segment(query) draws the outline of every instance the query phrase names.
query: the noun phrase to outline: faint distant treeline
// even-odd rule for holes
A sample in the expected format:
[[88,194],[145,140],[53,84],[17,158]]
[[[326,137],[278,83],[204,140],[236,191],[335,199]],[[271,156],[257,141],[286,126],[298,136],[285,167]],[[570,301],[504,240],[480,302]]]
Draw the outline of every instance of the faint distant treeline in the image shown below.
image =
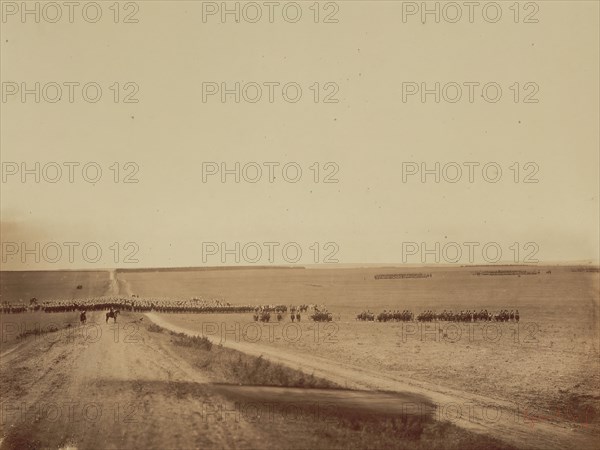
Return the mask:
[[274,269],[306,269],[302,266],[212,266],[208,267],[177,267],[155,268],[121,268],[115,269],[115,273],[136,273],[159,272],[186,272],[209,271],[222,271],[226,270],[229,271],[265,269],[273,270]]

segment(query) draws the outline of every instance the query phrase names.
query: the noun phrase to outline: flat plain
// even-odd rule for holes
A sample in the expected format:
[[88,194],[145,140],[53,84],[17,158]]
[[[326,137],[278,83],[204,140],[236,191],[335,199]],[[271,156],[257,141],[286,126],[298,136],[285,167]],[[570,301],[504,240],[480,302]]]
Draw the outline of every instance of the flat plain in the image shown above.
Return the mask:
[[[582,448],[594,448],[600,431],[599,310],[599,275],[597,269],[563,266],[541,267],[508,266],[504,267],[381,267],[332,269],[268,268],[156,270],[77,272],[2,273],[2,301],[61,299],[65,301],[105,296],[171,299],[214,298],[237,305],[316,305],[332,313],[333,322],[313,322],[305,312],[298,324],[285,313],[279,323],[273,316],[270,323],[255,322],[251,314],[125,313],[119,322],[128,326],[151,321],[170,332],[204,336],[212,342],[331,381],[340,386],[365,392],[387,392],[419,395],[438,405],[438,419],[521,448],[560,448],[570,443]],[[18,384],[13,361],[36,362],[35,349],[60,348],[77,319],[77,313],[2,314],[2,369],[10,391]],[[137,346],[123,345],[124,333],[119,342],[101,314],[91,314],[94,327],[104,330],[99,343],[82,334],[65,348],[92,385],[95,373],[84,362],[76,363],[90,348],[95,362],[100,374],[116,381],[126,357],[132,371],[126,376],[134,384],[137,371],[144,380],[152,378],[150,370],[135,367]],[[378,313],[384,310],[430,310],[519,310],[520,322],[457,323],[453,322],[366,322],[355,320],[358,313],[367,310]],[[64,336],[56,346],[51,337],[16,338],[14,323],[28,331],[37,324],[47,328],[49,321],[66,327],[54,336]],[[144,331],[144,361],[153,359],[149,347],[157,338]],[[165,377],[170,377],[168,363],[172,355],[163,361]],[[114,354],[105,350],[116,345]],[[69,368],[58,366],[67,375]],[[93,442],[80,436],[76,440]],[[177,375],[184,382],[186,374]]]

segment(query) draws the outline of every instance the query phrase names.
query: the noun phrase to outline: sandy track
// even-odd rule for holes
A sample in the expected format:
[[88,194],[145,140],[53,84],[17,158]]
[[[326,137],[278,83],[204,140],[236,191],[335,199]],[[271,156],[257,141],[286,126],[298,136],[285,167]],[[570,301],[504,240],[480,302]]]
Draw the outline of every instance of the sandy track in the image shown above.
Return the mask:
[[2,448],[56,448],[75,447],[79,449],[168,448],[226,448],[263,446],[264,440],[259,430],[242,420],[231,423],[206,420],[206,404],[233,405],[212,391],[205,378],[185,361],[173,354],[167,347],[151,339],[144,329],[128,322],[126,315],[119,318],[119,328],[105,323],[101,313],[91,313],[86,337],[76,329],[73,335],[55,333],[51,338],[34,337],[0,361],[2,412],[1,430]]
[[[515,411],[513,403],[440,386],[386,375],[377,372],[312,355],[285,353],[273,347],[245,342],[227,341],[222,345],[256,356],[262,356],[274,362],[328,379],[348,388],[361,389],[371,389],[419,394],[424,396],[432,402],[441,406],[438,410],[442,416],[459,426],[478,433],[484,433],[523,448],[550,449],[579,448],[584,449],[597,447],[596,443],[599,436],[589,429],[582,429],[581,425],[564,422],[560,423],[552,423],[548,421],[534,421],[524,412]],[[146,313],[147,317],[157,324],[172,331],[195,335],[200,333],[170,323],[162,317],[154,313]],[[452,414],[454,405],[460,405],[461,414]],[[486,419],[484,409],[488,414]],[[449,411],[447,416],[444,411]]]

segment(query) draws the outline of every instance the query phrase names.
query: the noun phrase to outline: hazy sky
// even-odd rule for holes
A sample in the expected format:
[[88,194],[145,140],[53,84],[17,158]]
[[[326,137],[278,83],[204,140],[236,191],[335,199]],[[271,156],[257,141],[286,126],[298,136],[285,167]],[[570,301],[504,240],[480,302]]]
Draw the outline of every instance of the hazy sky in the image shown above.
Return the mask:
[[[303,17],[296,23],[287,23],[279,7],[269,24],[267,6],[262,5],[263,19],[249,24],[256,11],[247,8],[238,22],[222,23],[218,13],[203,20],[202,2],[148,1],[119,11],[119,22],[129,15],[139,23],[115,23],[112,2],[102,2],[102,19],[89,24],[77,8],[70,24],[66,5],[58,23],[50,23],[57,11],[40,9],[40,24],[4,5],[0,47],[1,51],[2,269],[21,269],[219,265],[236,263],[234,255],[221,255],[221,242],[231,249],[240,242],[239,264],[284,264],[292,261],[299,247],[303,264],[332,260],[347,263],[436,263],[491,262],[498,248],[507,262],[548,261],[599,260],[599,30],[597,1],[537,2],[539,12],[521,6],[517,23],[510,2],[502,2],[502,18],[491,24],[495,11],[476,9],[470,24],[466,7],[458,23],[449,23],[456,11],[440,9],[440,24],[430,14],[422,24],[419,13],[403,18],[403,2],[341,2],[320,8],[318,20],[337,19],[339,23],[315,23],[313,2],[299,2]],[[232,170],[237,162],[246,167],[238,184],[230,174],[222,184],[219,173],[203,180],[203,163],[225,163]],[[203,99],[203,83],[232,88],[240,82],[240,103],[230,93],[223,104],[219,93]],[[445,169],[438,184],[430,174],[423,184],[419,174],[407,176],[407,169],[434,168],[437,161]],[[94,82],[103,90],[96,104],[83,100],[82,85]],[[296,104],[284,100],[281,86],[295,82],[303,89]],[[409,89],[432,88],[440,82],[440,103],[431,95],[407,95]],[[31,174],[21,181],[22,162],[32,169],[40,163],[40,183]],[[85,181],[81,170],[86,163],[90,180],[99,166],[103,172],[96,184]],[[494,99],[497,85],[503,90],[496,103],[482,99],[482,86],[488,84],[488,99]],[[32,93],[21,99],[21,88],[33,89],[40,82],[40,103]],[[264,170],[256,184],[243,180],[255,176],[256,164]],[[456,166],[463,167],[462,177],[454,184],[445,180],[456,176]],[[51,183],[57,164],[64,171],[56,183]],[[266,163],[272,163],[276,179],[271,184]],[[62,99],[51,104],[57,92],[55,82],[62,88]],[[255,104],[245,100],[255,98],[257,84],[263,95]],[[275,83],[273,103],[269,102],[269,82]],[[303,173],[296,183],[285,181],[295,177],[298,165]],[[470,81],[475,91],[472,104],[468,99]],[[70,183],[67,163],[72,163],[74,180]],[[452,104],[458,85],[463,96]],[[294,8],[286,9],[287,19],[294,19]],[[74,82],[72,104],[67,83]],[[296,92],[293,83],[286,92],[292,98]],[[467,162],[475,169],[470,183]],[[122,182],[130,174],[138,183]],[[338,183],[323,183],[326,174]],[[94,84],[85,93],[95,96]],[[423,253],[423,243],[434,253]],[[97,248],[103,253],[94,263]],[[522,23],[526,17],[539,23]]]

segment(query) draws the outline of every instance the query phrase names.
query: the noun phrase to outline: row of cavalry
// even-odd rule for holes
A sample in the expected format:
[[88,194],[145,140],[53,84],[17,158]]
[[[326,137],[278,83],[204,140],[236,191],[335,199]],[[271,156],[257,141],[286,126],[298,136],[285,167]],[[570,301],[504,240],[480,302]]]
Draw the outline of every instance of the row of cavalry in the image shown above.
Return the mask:
[[503,309],[493,313],[486,309],[482,309],[478,312],[475,310],[463,310],[456,312],[449,310],[445,310],[438,312],[431,310],[424,311],[415,316],[412,311],[406,310],[401,311],[397,310],[391,311],[386,310],[376,315],[369,311],[364,311],[356,316],[356,320],[362,321],[395,322],[430,322],[438,321],[459,322],[519,322],[520,316],[518,309],[514,310]]
[[309,313],[309,317],[316,322],[331,322],[333,319],[333,315],[329,312],[327,310],[324,305],[319,306],[315,305],[301,305],[297,306],[277,305],[265,305],[255,307],[253,315],[254,322],[270,322],[273,317],[277,322],[281,322],[288,313],[288,311],[291,322],[300,322],[302,317],[302,313]]

